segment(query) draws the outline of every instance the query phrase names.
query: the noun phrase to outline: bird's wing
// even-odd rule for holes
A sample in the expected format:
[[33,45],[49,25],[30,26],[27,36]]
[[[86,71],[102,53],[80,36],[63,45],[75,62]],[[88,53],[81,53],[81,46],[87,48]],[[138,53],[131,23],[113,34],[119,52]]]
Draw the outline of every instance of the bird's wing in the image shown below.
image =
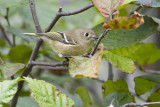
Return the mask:
[[68,37],[65,33],[59,32],[48,32],[46,33],[37,33],[37,34],[48,38],[54,40],[58,41],[65,44],[76,45],[77,43],[77,42],[73,40],[69,35]]

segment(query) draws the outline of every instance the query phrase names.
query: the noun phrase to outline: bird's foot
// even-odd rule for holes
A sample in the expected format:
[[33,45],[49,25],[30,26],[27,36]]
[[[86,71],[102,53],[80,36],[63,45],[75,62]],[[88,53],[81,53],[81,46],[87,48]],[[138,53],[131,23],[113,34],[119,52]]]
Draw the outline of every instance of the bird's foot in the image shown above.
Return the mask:
[[69,56],[63,56],[63,55],[59,53],[58,56],[64,58],[68,61],[70,60],[68,59],[73,57]]

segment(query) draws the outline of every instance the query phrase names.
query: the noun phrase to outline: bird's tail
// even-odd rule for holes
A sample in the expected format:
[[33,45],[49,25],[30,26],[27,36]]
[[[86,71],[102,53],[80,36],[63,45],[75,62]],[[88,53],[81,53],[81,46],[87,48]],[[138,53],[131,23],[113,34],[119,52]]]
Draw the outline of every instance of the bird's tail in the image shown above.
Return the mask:
[[25,35],[33,36],[38,37],[43,36],[41,34],[37,33],[22,33]]

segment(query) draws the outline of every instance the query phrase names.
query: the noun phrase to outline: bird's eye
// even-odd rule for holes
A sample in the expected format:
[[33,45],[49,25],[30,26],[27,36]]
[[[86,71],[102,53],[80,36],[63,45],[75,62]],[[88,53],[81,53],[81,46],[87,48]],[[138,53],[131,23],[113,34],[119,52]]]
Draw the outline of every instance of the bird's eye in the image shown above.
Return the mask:
[[89,36],[89,33],[84,33],[84,36],[87,37]]

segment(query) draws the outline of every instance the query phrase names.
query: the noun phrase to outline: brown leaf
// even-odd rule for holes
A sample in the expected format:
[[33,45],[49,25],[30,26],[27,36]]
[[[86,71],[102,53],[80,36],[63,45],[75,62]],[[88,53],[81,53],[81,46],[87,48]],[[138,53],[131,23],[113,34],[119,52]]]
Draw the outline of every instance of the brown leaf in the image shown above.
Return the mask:
[[135,12],[134,11],[134,15],[132,16],[117,17],[116,17],[113,19],[106,22],[102,25],[103,28],[110,29],[129,29],[127,30],[131,29],[134,29],[138,27],[144,23],[144,19],[143,18],[139,13]]

